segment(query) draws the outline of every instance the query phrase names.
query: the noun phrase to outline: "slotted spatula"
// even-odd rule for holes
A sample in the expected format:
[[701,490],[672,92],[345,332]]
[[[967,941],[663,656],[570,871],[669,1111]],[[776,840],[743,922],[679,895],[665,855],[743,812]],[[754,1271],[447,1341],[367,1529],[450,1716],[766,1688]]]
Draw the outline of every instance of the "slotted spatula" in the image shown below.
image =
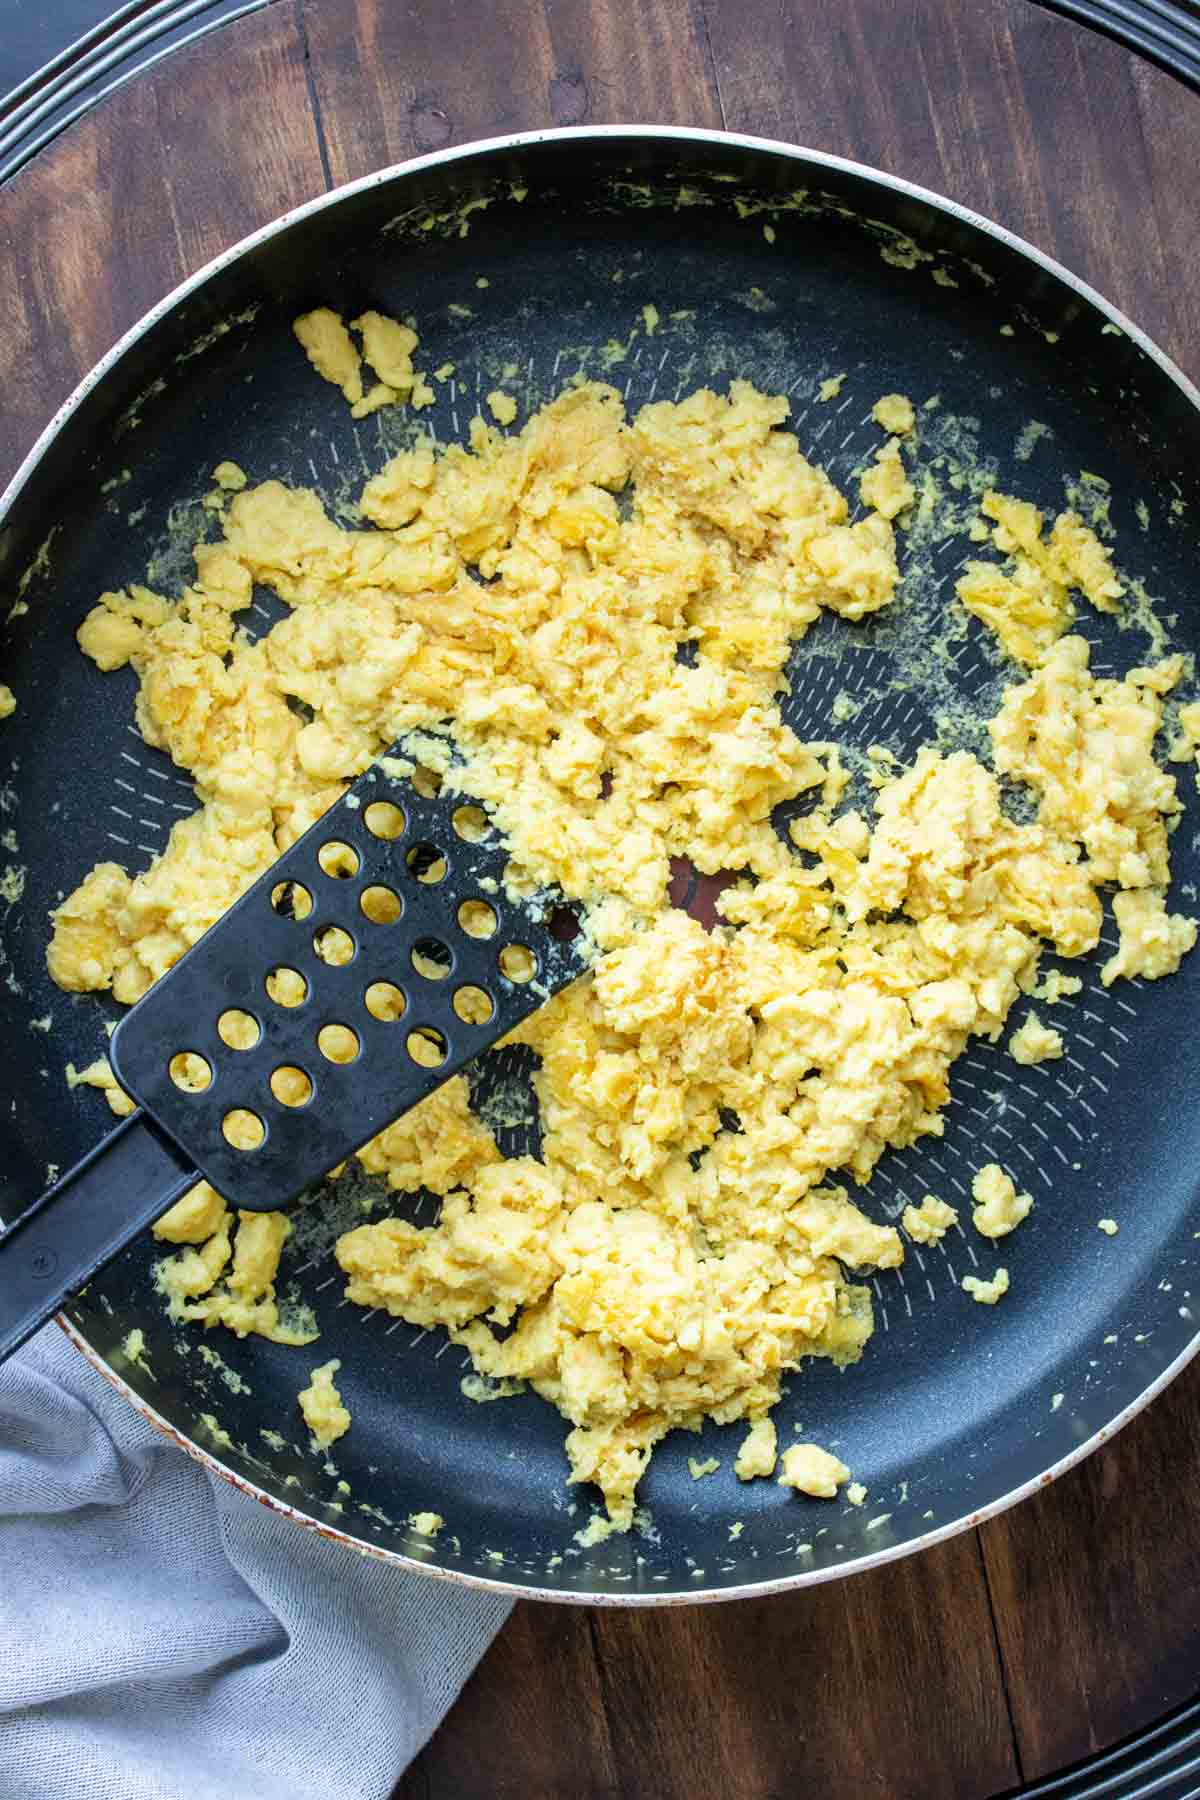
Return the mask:
[[577,922],[559,895],[544,893],[515,905],[504,894],[505,846],[483,810],[443,792],[435,778],[394,757],[383,757],[155,984],[117,1027],[108,1050],[115,1075],[140,1107],[0,1236],[0,1362],[202,1175],[237,1209],[282,1208],[585,971]]

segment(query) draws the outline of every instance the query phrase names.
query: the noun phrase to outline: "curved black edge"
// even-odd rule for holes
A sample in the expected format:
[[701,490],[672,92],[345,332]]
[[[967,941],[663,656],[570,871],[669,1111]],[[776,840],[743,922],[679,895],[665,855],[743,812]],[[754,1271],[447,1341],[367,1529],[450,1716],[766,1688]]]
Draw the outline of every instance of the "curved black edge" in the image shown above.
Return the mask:
[[[5,181],[94,104],[134,74],[228,22],[270,4],[269,0],[146,0],[131,0],[58,54],[39,72],[0,99],[0,183]],[[1147,59],[1200,94],[1200,9],[1189,0],[1031,0],[1036,4],[1110,38]],[[188,33],[183,30],[192,18],[212,14]]]
[[64,49],[43,68],[0,99],[0,185],[8,180],[71,124],[132,77],[224,25],[271,4],[273,0],[152,0],[131,0],[109,18]]
[[42,66],[34,70],[4,95],[0,103],[0,118],[13,116],[42,91],[48,92],[55,81],[68,69],[93,52],[100,43],[118,33],[133,19],[146,13],[151,0],[126,0],[123,4],[81,36],[58,51]]
[[1035,4],[1090,28],[1137,53],[1200,94],[1200,7],[1175,0],[1035,0]]
[[1184,1704],[1116,1746],[1100,1752],[1065,1771],[1011,1791],[1003,1800],[1152,1800],[1193,1800],[1200,1791],[1200,1698]]

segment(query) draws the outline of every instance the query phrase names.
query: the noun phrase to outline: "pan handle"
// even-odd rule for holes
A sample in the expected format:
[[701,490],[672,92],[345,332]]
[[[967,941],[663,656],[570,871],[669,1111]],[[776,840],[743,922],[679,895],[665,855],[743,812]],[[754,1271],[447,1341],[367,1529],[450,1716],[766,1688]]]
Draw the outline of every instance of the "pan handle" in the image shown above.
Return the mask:
[[1066,16],[1095,30],[1148,59],[1200,93],[1200,10],[1193,0],[1113,0],[1037,0],[1044,9]]
[[0,1236],[0,1363],[4,1360],[110,1260],[199,1178],[190,1161],[139,1110],[130,1116]]

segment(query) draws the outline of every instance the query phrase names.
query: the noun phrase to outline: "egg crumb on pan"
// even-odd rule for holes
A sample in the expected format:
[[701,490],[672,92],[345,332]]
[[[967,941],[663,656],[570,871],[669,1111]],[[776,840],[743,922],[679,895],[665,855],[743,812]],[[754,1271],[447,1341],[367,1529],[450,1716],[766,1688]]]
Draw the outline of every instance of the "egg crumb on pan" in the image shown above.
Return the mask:
[[1057,1060],[1065,1054],[1064,1040],[1060,1032],[1043,1024],[1035,1012],[1031,1012],[1009,1039],[1009,1051],[1015,1061],[1026,1066],[1033,1066],[1049,1060]]
[[782,1472],[778,1479],[780,1484],[792,1488],[816,1498],[835,1498],[841,1486],[850,1482],[851,1472],[837,1457],[814,1444],[802,1443],[787,1447],[781,1458]]
[[1012,1178],[994,1162],[979,1169],[972,1182],[972,1196],[974,1201],[973,1224],[977,1232],[994,1240],[1009,1234],[1028,1216],[1034,1205],[1031,1194],[1018,1192]]
[[[563,1414],[571,1481],[596,1484],[608,1509],[589,1541],[632,1525],[637,1486],[658,1440],[710,1420],[748,1425],[734,1472],[829,1497],[851,1480],[846,1465],[811,1443],[778,1450],[771,1409],[806,1356],[853,1364],[873,1331],[868,1273],[901,1265],[905,1238],[861,1211],[837,1176],[865,1185],[881,1155],[941,1132],[953,1063],[974,1036],[997,1041],[1018,995],[1067,996],[1074,978],[1037,969],[1043,950],[1078,959],[1099,944],[1102,888],[1114,887],[1119,944],[1102,977],[1169,975],[1196,940],[1196,922],[1167,912],[1168,837],[1182,804],[1152,752],[1181,658],[1115,677],[1093,675],[1086,639],[1068,634],[1080,599],[1108,612],[1123,594],[1104,546],[1075,513],[1047,522],[1026,502],[987,492],[978,533],[1003,560],[969,563],[956,593],[1021,667],[989,725],[994,769],[969,752],[923,748],[906,768],[881,747],[872,758],[873,818],[842,805],[850,776],[836,743],[799,739],[779,711],[790,648],[823,613],[855,622],[897,602],[896,529],[916,500],[902,449],[916,417],[905,395],[884,395],[873,414],[889,438],[861,477],[861,516],[785,427],[789,402],[740,381],[626,414],[614,387],[580,380],[505,435],[477,415],[464,445],[419,438],[364,483],[354,527],[335,521],[317,494],[220,465],[220,539],[195,546],[195,580],[174,598],[139,585],[101,595],[77,634],[98,669],[135,671],[137,729],[195,779],[198,806],[142,874],[102,862],[56,910],[47,964],[59,986],[134,1002],[394,740],[415,734],[463,805],[484,806],[505,838],[514,897],[554,884],[581,907],[595,966],[512,1034],[535,1053],[542,1156],[503,1156],[458,1076],[358,1152],[357,1162],[402,1195],[424,1187],[442,1200],[436,1223],[418,1226],[398,1212],[346,1230],[335,1246],[348,1301],[446,1332],[468,1352],[486,1398],[528,1385]],[[289,1220],[230,1210],[203,1181],[154,1227],[175,1248],[158,1279],[177,1318],[304,1345],[317,1335],[310,1316],[281,1307],[274,1288]],[[429,404],[413,329],[369,311],[352,323],[323,307],[295,321],[303,351],[359,417],[380,406]],[[673,859],[731,876],[712,932],[668,902]],[[994,1165],[976,1177],[974,1224],[992,1238],[1008,1233],[1032,1205]],[[908,1240],[935,1245],[958,1215],[932,1194],[901,1219]],[[323,1365],[300,1398],[308,1422],[339,1419],[334,1364]],[[255,641],[238,627],[257,583],[280,597],[287,614]],[[1036,1063],[1062,1040],[1032,1016],[1011,1041],[1014,1055]],[[1002,806],[1000,776],[1025,787],[1037,816],[1017,823]],[[985,1305],[1008,1290],[1004,1269],[962,1285]],[[810,806],[782,835],[771,814],[800,795]]]
[[937,1244],[958,1221],[957,1210],[930,1193],[919,1204],[906,1206],[901,1216],[901,1223],[904,1230],[913,1241],[922,1244]]
[[350,1429],[351,1416],[336,1385],[335,1378],[341,1366],[340,1360],[335,1358],[311,1370],[309,1385],[299,1392],[298,1404],[317,1448],[326,1449]]
[[990,1306],[996,1305],[1010,1289],[1010,1278],[1006,1268],[1000,1266],[990,1280],[972,1276],[963,1277],[962,1286],[977,1303]]

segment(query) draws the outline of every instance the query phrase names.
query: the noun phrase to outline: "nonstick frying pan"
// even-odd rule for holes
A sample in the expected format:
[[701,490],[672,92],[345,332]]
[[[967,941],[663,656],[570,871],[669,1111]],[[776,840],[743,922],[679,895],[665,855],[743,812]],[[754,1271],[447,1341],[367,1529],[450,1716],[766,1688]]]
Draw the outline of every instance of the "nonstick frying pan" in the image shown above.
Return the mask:
[[[165,300],[103,363],[55,418],[0,504],[0,585],[12,599],[1,665],[19,710],[0,730],[7,861],[0,1024],[0,1212],[10,1219],[110,1125],[102,1098],[63,1079],[103,1050],[104,1003],[56,991],[44,971],[49,909],[100,858],[143,868],[193,801],[188,780],[132,731],[132,676],[101,676],[75,649],[74,630],[100,590],[143,578],[184,580],[211,469],[222,458],[345,501],[393,447],[389,420],[353,421],[335,393],[307,370],[290,329],[294,314],[318,304],[416,315],[426,365],[456,364],[427,424],[456,439],[504,367],[523,406],[536,404],[580,366],[617,382],[631,407],[741,375],[792,397],[792,429],[842,486],[881,437],[868,411],[890,389],[915,397],[931,448],[973,442],[1001,487],[1055,510],[1083,470],[1109,484],[1119,566],[1154,596],[1182,648],[1200,649],[1195,520],[1200,516],[1200,394],[1128,320],[1030,246],[932,194],[836,159],[740,137],[613,127],[534,135],[441,154],[342,189],[257,234]],[[444,1338],[344,1304],[329,1246],[362,1195],[317,1194],[299,1208],[282,1278],[316,1308],[322,1340],[310,1353],[172,1328],[152,1281],[159,1248],[147,1238],[120,1256],[67,1311],[67,1330],[138,1406],[222,1473],[307,1525],[452,1577],[560,1599],[645,1603],[730,1596],[825,1579],[923,1546],[1027,1494],[1104,1440],[1192,1356],[1199,1298],[1197,956],[1172,981],[1101,988],[1094,964],[1076,1001],[1055,1011],[1068,1039],[1064,1061],[1023,1071],[1000,1049],[977,1044],[955,1065],[945,1135],[883,1161],[860,1201],[882,1221],[931,1188],[964,1208],[973,1169],[997,1159],[1035,1193],[1036,1211],[998,1258],[963,1233],[874,1281],[877,1333],[852,1371],[814,1363],[795,1376],[776,1416],[783,1444],[796,1429],[837,1451],[870,1491],[865,1506],[824,1505],[731,1475],[739,1426],[676,1435],[659,1448],[642,1488],[643,1529],[585,1551],[573,1541],[596,1497],[564,1486],[563,1422],[531,1393],[483,1405],[463,1396],[463,1355]],[[915,639],[888,619],[814,627],[794,657],[786,715],[803,736],[885,744],[903,760],[936,734],[935,714],[957,696],[989,709],[1012,672],[972,620],[939,688],[886,689],[948,608],[965,536],[914,572]],[[295,1404],[312,1362],[338,1355],[355,1425],[328,1460],[309,1451]],[[1200,878],[1195,780],[1179,771],[1188,811],[1172,842],[1176,906]],[[1123,671],[1145,655],[1145,640],[1087,616],[1096,667]],[[959,1286],[976,1262],[1009,1265],[1013,1291],[997,1309],[977,1307]],[[474,1074],[476,1089],[528,1087],[522,1053],[495,1051]],[[405,1522],[428,1507],[448,1521],[432,1544]],[[537,1150],[535,1123],[508,1129],[508,1151]],[[435,1203],[417,1194],[389,1202],[428,1223]],[[687,1459],[712,1455],[722,1471],[694,1482]],[[843,689],[862,703],[839,725],[832,708]],[[252,617],[265,629],[280,609],[264,593]],[[134,1326],[146,1344],[136,1363],[123,1347]],[[820,400],[820,381],[841,374],[837,397]],[[664,324],[649,335],[641,308],[651,303]]]

